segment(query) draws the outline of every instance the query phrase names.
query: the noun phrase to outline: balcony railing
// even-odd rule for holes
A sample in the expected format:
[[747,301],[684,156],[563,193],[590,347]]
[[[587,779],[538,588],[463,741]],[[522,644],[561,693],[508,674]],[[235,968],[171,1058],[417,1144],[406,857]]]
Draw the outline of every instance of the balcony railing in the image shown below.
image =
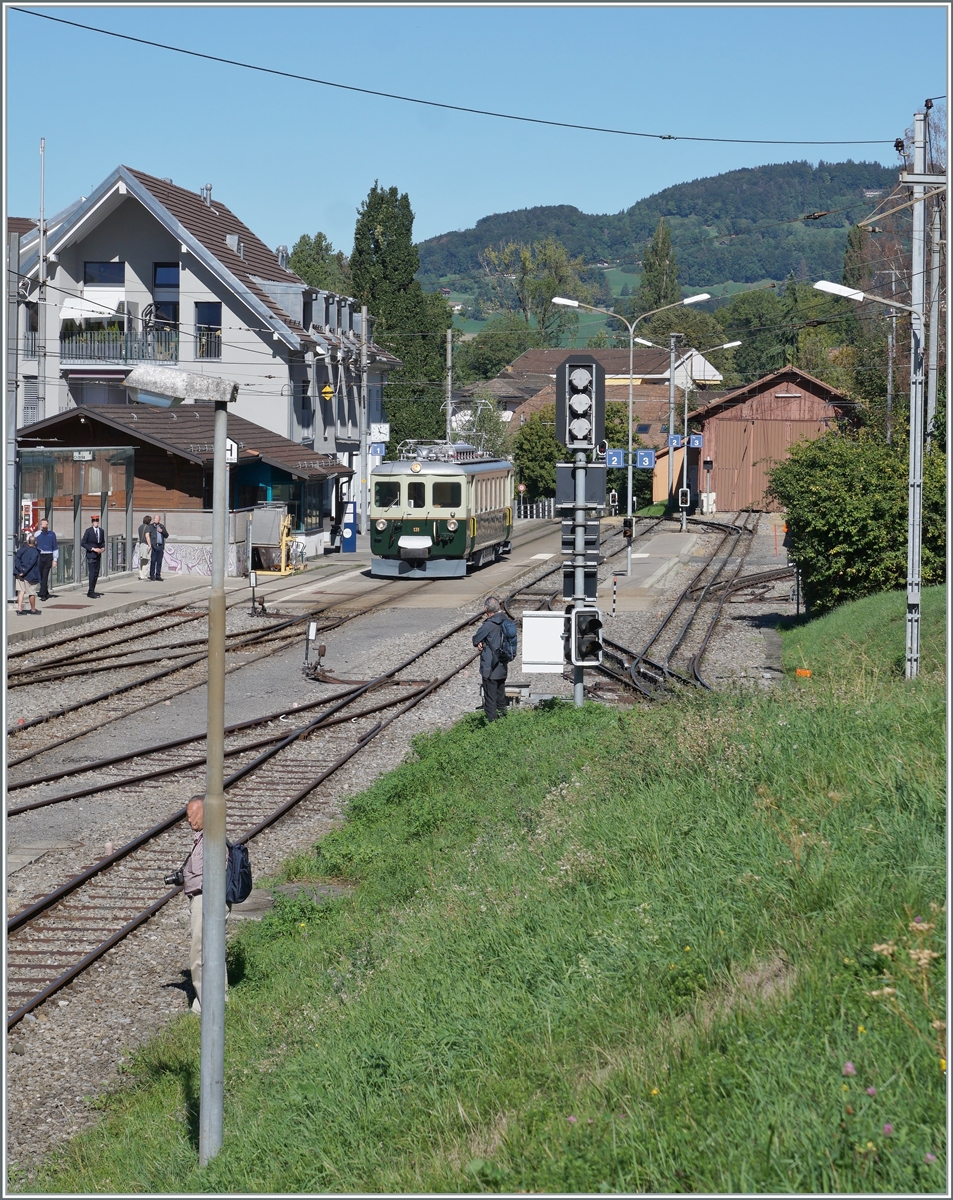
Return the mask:
[[60,358],[62,363],[77,362],[99,362],[178,361],[178,350],[179,336],[176,330],[155,330],[147,333],[98,332],[90,331],[65,335],[60,338]]
[[220,359],[222,350],[222,338],[220,330],[209,330],[199,329],[195,335],[194,344],[194,358],[199,359]]
[[21,350],[23,357],[28,358],[37,358],[37,331],[28,331],[23,334]]

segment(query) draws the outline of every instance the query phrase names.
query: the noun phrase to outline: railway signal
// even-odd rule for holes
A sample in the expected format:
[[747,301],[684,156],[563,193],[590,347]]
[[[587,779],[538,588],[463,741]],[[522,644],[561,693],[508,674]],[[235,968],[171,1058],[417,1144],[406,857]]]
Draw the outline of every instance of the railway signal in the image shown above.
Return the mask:
[[623,537],[628,540],[632,540],[634,529],[634,519],[630,517],[625,517],[623,520]]
[[558,438],[570,450],[594,450],[605,438],[605,372],[601,366],[593,357],[580,357],[569,358],[557,370],[557,412],[556,425]]
[[571,661],[575,667],[596,666],[602,662],[602,612],[596,607],[579,607],[572,611]]

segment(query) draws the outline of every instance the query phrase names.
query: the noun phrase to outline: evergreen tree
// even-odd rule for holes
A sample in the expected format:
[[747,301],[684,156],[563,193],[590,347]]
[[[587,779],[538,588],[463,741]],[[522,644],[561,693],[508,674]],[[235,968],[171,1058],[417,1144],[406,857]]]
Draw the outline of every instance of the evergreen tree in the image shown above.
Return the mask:
[[348,258],[343,252],[335,252],[331,243],[320,230],[312,237],[304,233],[295,243],[288,260],[288,267],[310,286],[345,295],[349,294],[351,282]]
[[401,359],[403,366],[389,376],[385,396],[385,409],[392,426],[389,453],[406,437],[441,437],[446,421],[440,407],[445,366],[445,336],[452,323],[449,307],[441,295],[424,292],[415,277],[420,261],[412,237],[414,216],[407,193],[399,193],[397,187],[381,188],[376,180],[360,210],[355,228],[354,245],[350,261],[354,297],[376,318],[374,340]]
[[639,313],[648,312],[676,302],[682,297],[678,283],[678,269],[672,247],[670,231],[664,219],[659,220],[652,240],[644,252],[641,282],[635,299],[634,312]]

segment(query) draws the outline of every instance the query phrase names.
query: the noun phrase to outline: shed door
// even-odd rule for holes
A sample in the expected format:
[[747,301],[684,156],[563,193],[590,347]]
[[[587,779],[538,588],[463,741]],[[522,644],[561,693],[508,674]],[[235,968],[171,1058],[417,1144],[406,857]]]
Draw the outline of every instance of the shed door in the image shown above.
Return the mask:
[[719,510],[723,512],[736,510],[745,506],[750,488],[750,422],[723,418],[714,422],[717,426],[715,442],[717,446],[717,456],[713,472],[713,484]]
[[759,419],[751,425],[753,433],[751,505],[765,511],[777,511],[779,506],[765,496],[770,472],[776,464],[787,459],[794,444],[806,440],[813,440],[823,435],[827,427],[825,422],[816,420]]

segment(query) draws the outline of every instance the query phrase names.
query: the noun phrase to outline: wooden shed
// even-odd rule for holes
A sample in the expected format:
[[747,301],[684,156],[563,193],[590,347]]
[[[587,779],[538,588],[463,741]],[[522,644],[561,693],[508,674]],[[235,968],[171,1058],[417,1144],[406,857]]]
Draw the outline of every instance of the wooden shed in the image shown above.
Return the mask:
[[[843,421],[853,419],[853,404],[843,392],[796,368],[789,366],[724,395],[689,413],[690,432],[701,432],[704,447],[688,451],[688,479],[693,504],[704,512],[731,511],[749,508],[768,512],[774,507],[765,494],[771,467],[788,457],[792,446],[801,441],[816,439]],[[653,499],[658,502],[668,499],[668,448],[658,452],[653,483]],[[680,486],[683,470],[681,449],[674,452],[674,490]]]

